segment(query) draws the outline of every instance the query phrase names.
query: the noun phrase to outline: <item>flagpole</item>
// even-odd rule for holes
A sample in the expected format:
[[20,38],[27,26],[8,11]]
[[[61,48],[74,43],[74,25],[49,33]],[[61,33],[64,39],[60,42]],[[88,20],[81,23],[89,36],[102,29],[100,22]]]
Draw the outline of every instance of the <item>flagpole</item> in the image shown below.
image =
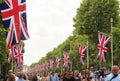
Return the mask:
[[88,45],[88,39],[87,41],[87,70],[89,67],[89,56]]
[[62,61],[63,57],[62,58],[63,53],[60,54],[61,60],[60,59],[61,63],[61,73],[62,75],[63,67],[62,68],[63,65]]
[[12,65],[11,68],[13,71],[13,60],[11,64]]
[[72,60],[71,62],[71,72],[72,70]]
[[111,36],[111,69],[113,65],[113,39],[112,32],[113,22],[113,18],[110,18],[111,30],[111,34],[110,32]]
[[[72,51],[72,42],[71,44],[72,40],[70,43],[70,55]],[[71,66],[70,71],[72,71],[72,61],[70,61],[70,68]]]
[[102,66],[102,62],[100,60],[100,69]]

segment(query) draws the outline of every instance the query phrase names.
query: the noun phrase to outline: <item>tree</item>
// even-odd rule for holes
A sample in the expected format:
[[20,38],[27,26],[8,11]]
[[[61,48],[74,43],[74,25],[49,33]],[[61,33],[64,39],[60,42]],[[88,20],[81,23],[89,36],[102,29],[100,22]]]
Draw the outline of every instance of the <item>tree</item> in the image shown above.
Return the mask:
[[118,0],[98,0],[100,1],[94,0],[83,0],[83,4],[82,2],[80,8],[78,8],[77,13],[77,14],[74,19],[75,25],[74,23],[75,31],[77,31],[77,34],[85,34],[93,38],[96,38],[97,37],[96,34],[99,30],[100,31],[106,33],[108,33],[109,35],[110,31],[110,20],[111,16],[114,20],[114,22],[113,23],[115,27],[117,27],[119,18],[119,5]]
[[[114,19],[113,24],[115,28],[120,27],[119,24],[119,4],[118,0],[98,0],[100,1],[96,0],[83,0],[83,2],[80,7],[79,9],[78,7],[77,14],[74,19],[75,24],[74,25],[75,29],[73,33],[75,34],[84,35],[84,34],[88,36],[89,44],[90,44],[89,47],[90,52],[88,53],[92,54],[96,54],[95,56],[97,55],[98,51],[97,50],[97,42],[98,38],[97,35],[98,31],[105,33],[110,35],[111,30],[110,25],[110,18],[113,18]],[[106,56],[108,57],[107,60],[108,60],[106,64],[107,65],[108,63],[110,67],[111,66],[110,63],[111,62],[109,58],[111,58],[111,56],[109,55]],[[109,49],[108,54],[111,54]],[[96,62],[94,61],[95,65],[97,61]],[[110,44],[109,47],[110,49]]]
[[[6,46],[6,33],[8,30],[3,27],[1,15],[0,16],[0,73],[8,73],[5,71],[9,71],[8,70],[10,67],[10,63],[9,65],[7,59],[8,57],[8,48]],[[5,69],[5,67],[6,67],[6,68]],[[3,72],[1,72],[1,71],[2,71]]]

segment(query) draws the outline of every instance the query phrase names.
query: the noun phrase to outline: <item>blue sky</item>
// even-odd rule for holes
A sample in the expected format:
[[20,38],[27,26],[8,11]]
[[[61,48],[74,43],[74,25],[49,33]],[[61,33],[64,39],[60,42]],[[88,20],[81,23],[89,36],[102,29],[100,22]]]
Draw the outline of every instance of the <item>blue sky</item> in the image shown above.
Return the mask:
[[27,17],[28,27],[28,31],[30,35],[30,39],[25,41],[25,49],[24,60],[24,64],[30,65],[35,62],[37,62],[50,51],[51,51],[64,41],[71,35],[72,35],[72,31],[74,30],[73,23],[73,17],[75,17],[77,8],[81,5],[80,4],[81,0],[26,0],[27,2]]

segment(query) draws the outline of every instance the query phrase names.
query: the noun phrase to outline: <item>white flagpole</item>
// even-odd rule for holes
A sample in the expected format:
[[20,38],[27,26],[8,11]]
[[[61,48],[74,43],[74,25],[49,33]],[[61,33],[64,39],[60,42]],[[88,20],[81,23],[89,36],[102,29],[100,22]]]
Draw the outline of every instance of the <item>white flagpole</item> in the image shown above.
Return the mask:
[[60,63],[61,67],[61,75],[63,71],[63,57],[64,51],[62,52],[60,58],[61,56],[61,61],[60,59],[61,63],[61,65]]
[[12,65],[11,68],[13,71],[13,60],[11,64]]
[[113,22],[113,18],[110,18],[111,30],[111,69],[113,65],[113,39],[112,32]]
[[87,41],[87,70],[89,67],[89,56],[88,45],[88,39]]
[[72,70],[72,60],[71,62],[71,72]]

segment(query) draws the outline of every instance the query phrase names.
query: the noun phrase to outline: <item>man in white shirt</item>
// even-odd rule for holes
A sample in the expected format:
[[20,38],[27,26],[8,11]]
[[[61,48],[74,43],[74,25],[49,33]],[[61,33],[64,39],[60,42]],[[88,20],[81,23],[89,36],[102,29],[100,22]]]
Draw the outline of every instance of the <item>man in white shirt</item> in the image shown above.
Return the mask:
[[54,71],[53,70],[50,76],[50,81],[59,81],[58,75],[54,73],[56,72]]
[[94,67],[90,67],[90,77],[92,77],[95,81],[96,76],[95,78],[95,74]]
[[112,68],[112,73],[111,73],[108,75],[107,76],[105,79],[105,81],[120,81],[120,74],[118,73],[119,69],[120,68],[116,65],[115,64]]

